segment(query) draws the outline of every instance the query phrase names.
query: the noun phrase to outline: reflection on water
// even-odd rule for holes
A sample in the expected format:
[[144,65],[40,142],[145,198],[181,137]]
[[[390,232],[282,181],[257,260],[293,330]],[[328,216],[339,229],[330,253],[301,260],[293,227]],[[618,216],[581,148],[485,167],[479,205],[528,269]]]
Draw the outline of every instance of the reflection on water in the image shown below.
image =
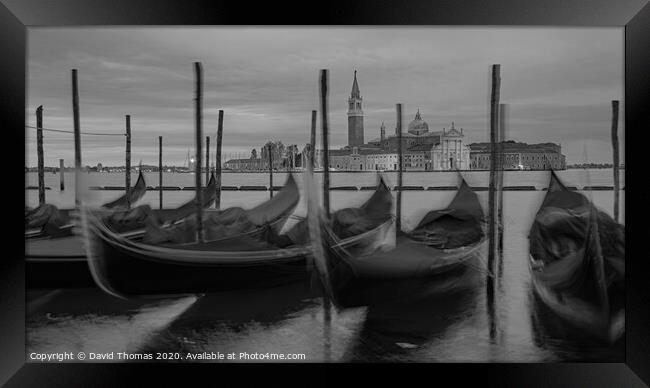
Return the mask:
[[64,352],[108,353],[113,352],[134,352],[150,339],[152,335],[166,327],[172,320],[197,300],[193,296],[167,300],[147,301],[124,301],[104,294],[98,289],[81,289],[60,292],[45,304],[30,309],[30,305],[38,304],[38,299],[28,303],[27,332],[27,352],[51,353]]
[[[308,362],[320,361],[349,362],[385,361],[549,362],[583,360],[620,362],[623,358],[623,340],[611,347],[582,338],[531,298],[527,235],[535,213],[543,198],[544,191],[520,192],[504,192],[504,253],[497,263],[492,309],[488,300],[485,271],[480,273],[481,281],[471,291],[446,298],[427,298],[386,306],[343,310],[325,309],[319,294],[307,283],[254,292],[222,293],[157,301],[123,301],[103,294],[98,290],[69,290],[33,295],[27,307],[27,352],[81,351],[104,352],[116,351],[139,352],[235,352],[304,353]],[[415,225],[426,210],[444,207],[454,195],[453,191],[404,192],[403,226]],[[224,192],[223,205],[230,206],[243,202],[250,206],[268,198],[268,192]],[[332,192],[332,209],[361,204],[371,193],[360,192]],[[334,183],[342,185],[351,180],[358,185],[373,185],[376,177],[372,174],[332,174]],[[608,191],[590,193],[594,203],[608,214],[612,214],[613,193]],[[453,176],[445,174],[405,174],[405,184],[418,184],[407,180],[440,179],[449,181],[424,184],[451,184]],[[530,175],[535,182],[511,182],[507,184],[546,184],[548,175],[541,172]],[[165,198],[181,203],[189,198],[187,192],[165,192]],[[591,171],[592,184],[608,184],[609,175],[600,176]],[[472,185],[482,185],[482,175],[474,173],[466,175]],[[580,171],[565,171],[568,182],[580,187],[582,183],[569,178]],[[487,192],[477,192],[483,205],[487,205]],[[304,215],[305,208],[302,202],[295,211]],[[387,290],[388,294],[403,295],[408,292]],[[150,192],[152,203],[157,204],[157,193]],[[514,178],[506,172],[506,180]]]
[[[342,349],[356,329],[358,314],[347,312],[341,315],[331,312],[329,319],[322,306],[321,299],[313,296],[313,292],[307,284],[297,284],[261,291],[209,294],[201,297],[195,304],[176,319],[174,323],[151,340],[141,351],[150,352],[175,351],[197,353],[207,352],[236,353],[302,353],[306,355],[306,361],[325,361],[332,358],[332,347]],[[334,354],[335,359],[341,358],[339,354]]]
[[510,327],[502,305],[496,315],[496,336],[491,336],[487,311],[486,294],[483,286],[445,297],[427,297],[405,302],[337,311],[332,307],[328,321],[320,297],[315,297],[307,285],[299,284],[269,290],[241,293],[222,293],[158,301],[125,301],[102,295],[99,290],[64,291],[39,307],[30,310],[27,320],[27,352],[133,352],[154,354],[158,352],[203,353],[305,353],[306,362],[332,361],[337,362],[437,362],[462,361],[466,362],[503,361],[516,362],[582,360],[621,362],[624,349],[580,339],[528,296],[525,314],[531,325],[526,327]]
[[471,291],[444,298],[429,298],[419,299],[412,302],[369,307],[367,311],[360,331],[348,347],[342,361],[444,361],[435,351],[436,341],[445,337],[448,331],[453,331],[456,324],[474,313],[478,302],[476,291]]
[[584,331],[571,326],[568,322],[564,321],[556,315],[538,299],[531,290],[530,295],[530,312],[535,345],[553,353],[560,359],[567,361],[580,361],[584,362],[597,361],[625,362],[625,334],[613,345],[599,341],[587,335]]

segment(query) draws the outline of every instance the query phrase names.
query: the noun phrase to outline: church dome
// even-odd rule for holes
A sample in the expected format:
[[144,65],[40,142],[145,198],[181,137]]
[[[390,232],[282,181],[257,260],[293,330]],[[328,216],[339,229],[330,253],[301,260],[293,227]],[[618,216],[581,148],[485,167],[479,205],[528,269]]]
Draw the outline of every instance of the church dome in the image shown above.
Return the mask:
[[428,132],[429,127],[427,123],[423,120],[422,119],[420,113],[418,108],[418,110],[414,120],[409,123],[408,128],[408,132],[416,134],[420,134]]

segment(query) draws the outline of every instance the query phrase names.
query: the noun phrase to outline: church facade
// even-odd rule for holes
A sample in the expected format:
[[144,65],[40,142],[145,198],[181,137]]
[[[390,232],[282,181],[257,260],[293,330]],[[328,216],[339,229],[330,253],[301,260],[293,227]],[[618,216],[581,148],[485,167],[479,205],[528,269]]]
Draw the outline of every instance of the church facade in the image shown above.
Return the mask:
[[464,144],[464,137],[462,127],[459,131],[455,129],[453,121],[451,127],[448,132],[444,129],[437,144],[433,146],[431,153],[432,166],[431,170],[463,170],[470,169],[470,154],[471,150],[469,146]]
[[[355,69],[351,92],[348,101],[348,145],[340,150],[331,150],[330,155],[330,167],[337,169],[352,170],[393,170],[397,168],[398,135],[396,127],[393,134],[387,136],[385,123],[380,124],[379,137],[365,143],[364,138],[364,115],[360,90]],[[413,120],[409,123],[406,131],[402,133],[402,149],[404,157],[404,168],[408,170],[439,170],[470,169],[470,149],[464,142],[463,129],[457,130],[453,123],[448,132],[444,127],[442,131],[430,131],[428,123],[424,121],[418,108]]]

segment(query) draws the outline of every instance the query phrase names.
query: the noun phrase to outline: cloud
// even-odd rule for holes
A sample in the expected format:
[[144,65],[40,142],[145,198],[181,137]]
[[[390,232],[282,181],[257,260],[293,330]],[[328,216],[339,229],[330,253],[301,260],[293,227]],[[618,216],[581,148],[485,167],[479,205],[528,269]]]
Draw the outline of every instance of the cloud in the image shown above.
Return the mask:
[[[132,115],[133,154],[143,155],[143,163],[155,163],[158,159],[152,151],[160,134],[169,148],[165,155],[171,162],[184,161],[188,149],[193,147],[194,106],[193,61],[202,61],[204,72],[204,134],[215,135],[219,108],[224,110],[224,149],[246,153],[273,138],[288,144],[305,144],[309,137],[310,110],[318,109],[318,70],[330,69],[329,115],[332,147],[347,144],[347,98],[351,89],[353,71],[357,69],[365,109],[365,139],[377,138],[382,120],[390,131],[395,126],[395,103],[404,103],[404,120],[408,124],[418,108],[433,131],[450,126],[451,121],[464,129],[469,141],[487,141],[489,94],[489,65],[500,62],[502,79],[501,100],[511,105],[510,132],[515,141],[574,142],[586,137],[606,143],[609,138],[609,100],[623,98],[623,30],[619,28],[469,28],[416,27],[352,28],[247,27],[191,28],[74,28],[31,28],[28,33],[28,123],[35,124],[34,111],[37,105],[45,106],[45,127],[72,129],[70,69],[78,68],[82,130],[97,132],[123,132],[125,114]],[[83,137],[83,163],[120,164],[124,157],[120,137],[100,138]],[[59,157],[73,158],[70,137],[46,134],[45,165],[56,165]],[[28,165],[36,164],[34,136],[27,131]],[[612,159],[602,146],[595,146],[589,157],[598,162]],[[580,159],[573,147],[566,146],[567,159]]]

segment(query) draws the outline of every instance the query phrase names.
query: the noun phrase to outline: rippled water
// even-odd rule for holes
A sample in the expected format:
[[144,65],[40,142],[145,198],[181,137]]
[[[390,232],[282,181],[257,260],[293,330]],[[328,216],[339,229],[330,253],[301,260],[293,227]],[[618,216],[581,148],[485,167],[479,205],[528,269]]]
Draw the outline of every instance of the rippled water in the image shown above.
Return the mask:
[[[483,362],[488,361],[524,362],[577,360],[622,362],[625,350],[620,346],[610,347],[580,337],[533,300],[530,290],[527,233],[535,213],[544,195],[544,191],[505,191],[504,196],[504,247],[501,276],[496,282],[494,314],[488,314],[485,287],[479,286],[473,291],[447,299],[430,299],[390,308],[359,308],[336,312],[333,308],[326,314],[319,298],[314,297],[307,283],[260,291],[234,292],[161,300],[119,300],[103,294],[97,289],[34,291],[28,292],[27,341],[28,352],[137,352],[154,354],[158,352],[283,353],[303,353],[308,361],[412,361],[416,362],[447,361]],[[405,230],[414,227],[426,210],[445,207],[454,195],[454,191],[415,191],[403,193],[403,223]],[[610,170],[567,170],[559,173],[565,184],[581,188],[586,185],[612,185]],[[457,177],[454,173],[407,173],[404,180],[405,185],[439,186],[458,184]],[[505,172],[504,185],[535,185],[538,189],[546,186],[548,172]],[[222,206],[250,206],[268,199],[268,192],[227,192],[223,192]],[[47,196],[48,201],[62,207],[73,206],[72,189],[63,192],[58,191],[58,175],[46,174]],[[375,173],[334,173],[331,178],[332,186],[343,185],[367,186],[375,184]],[[332,191],[331,195],[332,209],[358,205],[369,196],[370,192]],[[268,184],[268,174],[224,174],[223,185]],[[88,185],[123,185],[123,174],[86,174]],[[584,192],[603,210],[612,215],[613,191]],[[165,185],[191,186],[195,177],[188,174],[165,174]],[[164,193],[165,206],[174,206],[192,197],[192,192],[168,192]],[[463,174],[471,186],[487,186],[487,172],[468,172]],[[94,191],[89,200],[98,203],[117,196],[117,192]],[[158,192],[148,192],[142,202],[157,206]],[[36,191],[27,191],[27,202],[33,206],[37,200]],[[157,173],[146,176],[149,185],[157,185]],[[275,174],[274,184],[279,185],[285,180],[284,174]],[[621,194],[621,218],[624,223],[624,190]],[[483,204],[487,204],[487,192],[477,192]],[[304,214],[306,206],[302,202],[296,210],[296,214]],[[36,182],[35,174],[28,174],[29,185]],[[393,186],[396,175],[387,173],[387,178]],[[71,176],[67,176],[66,184],[72,188]]]

